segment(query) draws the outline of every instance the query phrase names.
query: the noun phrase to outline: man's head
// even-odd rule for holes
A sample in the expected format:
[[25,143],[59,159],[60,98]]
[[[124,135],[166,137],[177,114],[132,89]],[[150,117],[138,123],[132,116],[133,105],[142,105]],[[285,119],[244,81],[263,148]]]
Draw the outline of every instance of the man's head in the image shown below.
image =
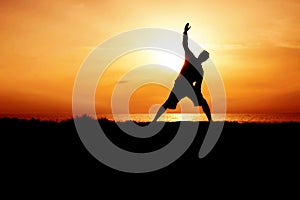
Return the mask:
[[209,57],[209,53],[205,50],[201,52],[198,57],[199,62],[202,63],[206,61]]

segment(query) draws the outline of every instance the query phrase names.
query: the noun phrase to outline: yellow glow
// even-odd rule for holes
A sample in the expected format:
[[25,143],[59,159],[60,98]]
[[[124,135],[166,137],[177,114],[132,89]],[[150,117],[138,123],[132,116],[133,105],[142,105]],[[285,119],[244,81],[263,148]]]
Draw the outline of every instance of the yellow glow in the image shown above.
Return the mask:
[[178,73],[179,73],[181,69],[184,62],[184,60],[177,56],[167,52],[161,51],[154,51],[153,54],[153,58],[154,62],[155,62],[161,65],[166,66]]

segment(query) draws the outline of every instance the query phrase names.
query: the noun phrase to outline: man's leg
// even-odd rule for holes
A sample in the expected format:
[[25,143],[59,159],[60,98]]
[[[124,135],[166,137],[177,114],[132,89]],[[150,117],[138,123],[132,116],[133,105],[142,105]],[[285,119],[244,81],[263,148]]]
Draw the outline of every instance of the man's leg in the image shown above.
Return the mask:
[[202,90],[201,89],[200,87],[202,86],[198,83],[200,82],[196,82],[194,86],[194,91],[197,97],[197,100],[201,102],[199,103],[202,104],[202,109],[206,115],[209,121],[212,121],[210,109],[208,104],[206,100],[207,99],[204,99],[201,92],[200,93],[198,92]]
[[212,121],[210,109],[208,104],[206,100],[203,98],[202,103],[202,108],[207,117],[209,121]]
[[157,120],[165,111],[166,110],[164,106],[162,105],[158,111],[153,121],[153,122],[157,121]]
[[158,118],[165,112],[167,108],[172,109],[176,109],[176,106],[179,101],[173,92],[171,92],[167,100],[159,109],[153,121],[157,121]]
[[167,108],[171,109],[175,109],[177,104],[181,98],[178,101],[178,99],[174,93],[175,89],[177,91],[179,90],[174,88],[176,87],[174,86],[168,98],[165,102],[160,108],[157,113],[153,121],[155,122],[166,110]]

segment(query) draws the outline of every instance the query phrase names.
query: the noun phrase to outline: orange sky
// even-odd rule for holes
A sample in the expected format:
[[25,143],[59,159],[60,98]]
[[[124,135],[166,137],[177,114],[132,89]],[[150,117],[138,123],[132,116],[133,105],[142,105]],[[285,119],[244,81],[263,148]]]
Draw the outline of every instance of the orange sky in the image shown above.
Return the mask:
[[[269,0],[265,1],[251,0],[207,1],[192,0],[178,1],[145,1],[141,0],[131,1],[127,0],[91,1],[68,0],[56,1],[32,1],[11,0],[0,2],[0,15],[1,27],[0,34],[1,42],[0,53],[1,57],[0,70],[0,114],[29,113],[41,113],[50,115],[54,113],[71,113],[72,91],[75,78],[81,64],[92,49],[105,40],[121,32],[144,27],[154,27],[165,28],[181,32],[186,22],[190,23],[192,27],[189,36],[210,52],[211,58],[221,73],[225,85],[227,97],[227,109],[229,113],[265,113],[300,112],[300,11],[300,2],[296,0]],[[130,106],[131,112],[147,112],[152,104],[161,104],[167,97],[169,90],[156,86],[150,86],[136,92],[132,98]],[[135,63],[142,64],[147,64],[146,60],[157,59],[158,62],[161,58],[146,52],[126,56],[115,63],[114,72],[121,74]],[[109,112],[109,88],[96,95],[97,112]],[[175,79],[177,74],[166,73],[162,70],[160,74],[162,78]],[[160,95],[148,96],[146,91],[161,91]],[[122,59],[126,61],[127,68],[123,68]],[[207,92],[203,93],[209,98]]]

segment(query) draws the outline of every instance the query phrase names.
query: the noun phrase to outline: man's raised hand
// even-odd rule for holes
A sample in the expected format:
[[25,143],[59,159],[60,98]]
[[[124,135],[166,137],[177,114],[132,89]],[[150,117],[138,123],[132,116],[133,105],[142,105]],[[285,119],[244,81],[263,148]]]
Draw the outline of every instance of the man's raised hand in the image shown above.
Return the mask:
[[188,22],[185,26],[184,31],[186,34],[187,32],[191,27],[191,25],[190,27]]

